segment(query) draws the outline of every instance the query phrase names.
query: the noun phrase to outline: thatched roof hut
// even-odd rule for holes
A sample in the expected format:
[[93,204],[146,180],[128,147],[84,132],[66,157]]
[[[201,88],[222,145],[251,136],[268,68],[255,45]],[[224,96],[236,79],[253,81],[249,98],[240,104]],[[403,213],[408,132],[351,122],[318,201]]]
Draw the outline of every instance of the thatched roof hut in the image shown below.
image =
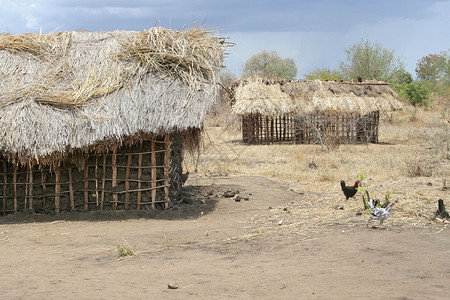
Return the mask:
[[[145,153],[145,141],[149,141],[150,152],[156,151],[154,143],[167,141],[165,156],[170,148],[181,148],[174,141],[181,142],[181,135],[185,138],[188,147],[195,147],[198,141],[199,132],[206,113],[216,98],[218,74],[223,62],[223,41],[201,28],[194,28],[177,31],[159,27],[155,27],[141,32],[129,31],[97,32],[78,31],[41,34],[0,35],[0,79],[0,159],[5,165],[5,170],[0,177],[7,191],[3,195],[4,202],[16,195],[9,184],[17,184],[17,173],[25,166],[27,184],[33,179],[29,173],[35,170],[57,171],[61,168],[71,169],[74,163],[80,171],[85,168],[79,164],[81,156],[86,163],[93,156],[109,155],[121,149],[128,153]],[[131,160],[128,165],[135,163],[133,154]],[[95,169],[104,168],[96,164]]]
[[347,82],[312,80],[287,81],[289,82],[268,80],[259,78],[246,79],[237,83],[234,88],[234,103],[231,111],[238,115],[259,114],[266,116],[288,115],[292,114],[296,115],[322,111],[358,112],[364,114],[374,111],[387,111],[398,110],[402,108],[401,104],[397,99],[397,94],[387,83],[374,81],[356,82]]
[[[397,95],[387,83],[374,81],[356,82],[343,82],[314,80],[290,81],[277,81],[258,78],[252,78],[234,83],[234,96],[232,109],[234,113],[243,117],[243,129],[251,132],[244,132],[244,140],[253,143],[279,141],[281,135],[276,136],[279,129],[284,131],[282,140],[291,141],[318,142],[317,135],[310,131],[318,132],[323,129],[325,123],[334,123],[334,127],[338,128],[337,120],[339,115],[344,123],[351,123],[347,125],[340,124],[342,129],[349,126],[348,131],[358,131],[349,127],[355,125],[358,118],[369,115],[376,118],[370,123],[378,128],[378,112],[383,111],[399,110],[403,107],[397,99]],[[303,119],[304,123],[311,123],[311,119],[323,119],[322,125],[318,124],[314,125],[322,128],[311,128],[306,135],[314,138],[306,140],[294,133],[302,129],[299,120]],[[358,142],[358,137],[346,139],[342,138],[342,142]],[[285,122],[292,122],[296,124],[282,124]],[[343,133],[336,132],[337,135],[343,136]],[[378,139],[371,137],[372,141]]]

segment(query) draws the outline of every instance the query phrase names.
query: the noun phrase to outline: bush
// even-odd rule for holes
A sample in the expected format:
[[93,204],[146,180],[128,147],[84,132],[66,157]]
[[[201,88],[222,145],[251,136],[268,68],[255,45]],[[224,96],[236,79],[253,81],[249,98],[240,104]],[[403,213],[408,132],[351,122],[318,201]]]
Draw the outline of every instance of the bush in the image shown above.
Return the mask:
[[430,90],[425,84],[417,82],[411,82],[405,85],[404,84],[403,90],[406,96],[408,101],[414,106],[419,105],[427,105],[427,101],[430,97]]

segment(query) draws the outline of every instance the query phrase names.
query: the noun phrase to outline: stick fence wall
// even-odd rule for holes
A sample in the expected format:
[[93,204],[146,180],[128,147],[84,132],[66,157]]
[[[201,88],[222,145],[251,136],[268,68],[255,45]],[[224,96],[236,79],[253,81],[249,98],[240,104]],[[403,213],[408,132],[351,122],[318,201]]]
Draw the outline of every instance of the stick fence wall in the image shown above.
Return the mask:
[[348,144],[367,143],[374,143],[378,142],[379,111],[375,111],[362,116],[358,113],[319,112],[300,116],[284,116],[270,117],[257,114],[246,115],[242,119],[242,124],[243,142],[251,144],[264,144],[288,142],[288,143],[311,144],[318,143],[323,144],[332,140],[336,143]]
[[32,167],[11,164],[0,157],[0,191],[1,207],[0,211],[4,214],[21,211],[52,212],[58,213],[63,210],[71,211],[104,210],[158,208],[167,209],[170,205],[170,189],[172,184],[175,189],[179,185],[173,181],[181,180],[181,157],[172,157],[180,155],[182,151],[172,151],[171,135],[167,135],[149,140],[143,140],[131,145],[118,146],[106,153],[96,155],[92,154],[75,154],[66,161],[61,162],[59,167],[52,170],[48,167],[36,165]]

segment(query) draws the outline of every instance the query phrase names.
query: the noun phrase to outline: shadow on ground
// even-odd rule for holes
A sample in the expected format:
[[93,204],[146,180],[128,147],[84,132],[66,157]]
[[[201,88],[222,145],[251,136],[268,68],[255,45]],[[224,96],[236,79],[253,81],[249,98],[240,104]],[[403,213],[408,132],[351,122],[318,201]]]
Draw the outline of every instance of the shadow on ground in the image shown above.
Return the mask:
[[228,190],[233,189],[233,186],[213,184],[215,185],[198,186],[190,185],[183,188],[179,198],[169,210],[159,210],[148,208],[140,210],[118,210],[114,211],[110,210],[94,210],[86,212],[75,212],[63,211],[59,214],[49,213],[20,212],[4,216],[0,216],[0,224],[32,223],[35,222],[51,222],[59,220],[74,221],[87,221],[91,222],[106,221],[117,221],[135,219],[154,219],[171,220],[194,219],[198,218],[211,212],[215,209],[217,202],[223,197],[223,193]]

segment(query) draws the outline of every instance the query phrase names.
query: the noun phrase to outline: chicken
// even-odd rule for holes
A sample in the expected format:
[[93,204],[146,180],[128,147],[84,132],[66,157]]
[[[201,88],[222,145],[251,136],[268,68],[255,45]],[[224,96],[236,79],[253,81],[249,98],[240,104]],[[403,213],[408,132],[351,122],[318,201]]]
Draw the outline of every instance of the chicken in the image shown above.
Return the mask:
[[188,180],[189,176],[189,172],[185,172],[187,173],[182,174],[182,184],[184,187],[185,182]]
[[388,218],[391,210],[395,202],[391,202],[386,208],[376,206],[376,200],[370,199],[368,203],[369,203],[369,207],[371,211],[371,215],[369,218],[367,223],[369,223],[371,219],[372,220],[380,220],[380,225],[382,225],[384,221],[384,220]]
[[449,219],[450,217],[449,213],[446,210],[443,199],[439,199],[438,202],[438,209],[435,213],[435,215],[441,217],[443,219]]
[[347,186],[345,185],[345,181],[341,180],[340,184],[343,192],[346,197],[346,201],[347,200],[351,197],[354,197],[357,191],[358,185],[359,187],[360,182],[358,179],[353,186]]

